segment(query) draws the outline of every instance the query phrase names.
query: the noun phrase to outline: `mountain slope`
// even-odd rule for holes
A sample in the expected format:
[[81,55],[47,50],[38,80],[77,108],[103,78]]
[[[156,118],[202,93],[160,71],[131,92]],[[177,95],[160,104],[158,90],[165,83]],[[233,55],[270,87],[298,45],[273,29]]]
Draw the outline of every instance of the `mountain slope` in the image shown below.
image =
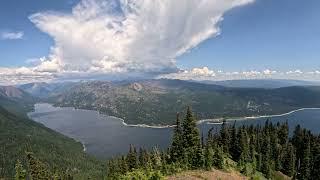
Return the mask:
[[1,106],[7,110],[16,114],[25,115],[25,112],[31,111],[33,109],[33,105],[36,101],[36,99],[29,94],[18,88],[11,86],[0,86],[0,106]]
[[67,168],[72,168],[71,171],[80,171],[77,174],[78,179],[86,179],[86,177],[100,177],[101,169],[100,162],[97,161],[89,157],[83,152],[83,148],[81,144],[73,140],[51,130],[37,123],[23,117],[18,116],[11,113],[0,106],[0,178],[5,177],[10,178],[14,176],[14,166],[18,159],[25,163],[26,151],[35,153],[40,160],[48,164],[51,169],[56,168],[64,170]]
[[52,83],[38,82],[40,83],[31,83],[20,85],[17,87],[19,88],[30,94],[35,97],[42,98],[46,98],[51,94],[53,94],[61,92],[73,86],[76,83],[70,82]]
[[97,110],[106,114],[123,118],[127,123],[156,125],[163,124],[173,124],[177,112],[181,112],[185,107],[190,105],[197,113],[198,119],[208,118],[254,116],[257,115],[276,114],[283,113],[300,108],[307,107],[320,107],[320,92],[319,88],[313,87],[291,87],[275,89],[239,88],[226,88],[222,86],[204,84],[178,80],[143,80],[134,82],[106,82],[100,81],[81,83],[75,86],[68,91],[55,96],[51,99],[57,106],[70,106],[78,108]]

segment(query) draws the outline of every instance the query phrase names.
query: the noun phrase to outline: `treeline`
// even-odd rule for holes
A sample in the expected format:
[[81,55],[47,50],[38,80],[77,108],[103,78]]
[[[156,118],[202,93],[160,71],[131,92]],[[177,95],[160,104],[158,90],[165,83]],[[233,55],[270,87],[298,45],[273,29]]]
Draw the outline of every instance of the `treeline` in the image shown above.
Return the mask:
[[26,152],[27,162],[27,168],[24,167],[22,161],[18,160],[15,166],[16,171],[15,176],[15,180],[24,180],[28,179],[35,180],[73,180],[74,178],[71,172],[75,170],[70,169],[63,171],[57,168],[53,172],[49,169],[47,165],[39,160],[30,152]]
[[182,123],[178,115],[177,118],[172,143],[169,149],[161,152],[156,148],[149,152],[145,149],[137,149],[131,145],[128,155],[109,160],[107,175],[109,179],[130,179],[134,177],[138,179],[158,179],[166,175],[170,175],[181,171],[199,169],[211,170],[212,168],[221,169],[234,168],[243,174],[254,178],[259,171],[267,178],[274,178],[274,174],[277,170],[294,179],[309,180],[320,179],[320,136],[315,136],[309,131],[298,126],[294,130],[293,135],[289,138],[289,130],[288,123],[276,124],[266,121],[265,126],[243,126],[237,127],[235,123],[230,125],[224,122],[219,130],[213,128],[209,130],[207,137],[200,136],[199,130],[196,125],[196,121],[189,107]]

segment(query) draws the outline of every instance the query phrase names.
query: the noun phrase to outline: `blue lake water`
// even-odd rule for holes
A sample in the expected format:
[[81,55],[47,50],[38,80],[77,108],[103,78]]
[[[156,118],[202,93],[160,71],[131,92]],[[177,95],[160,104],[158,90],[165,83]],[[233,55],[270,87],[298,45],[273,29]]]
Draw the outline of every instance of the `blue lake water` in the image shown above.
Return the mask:
[[[129,147],[129,144],[133,144],[138,147],[150,148],[156,146],[163,149],[168,148],[172,134],[172,128],[156,128],[134,127],[125,126],[120,119],[100,114],[95,111],[85,110],[81,110],[68,107],[65,108],[55,107],[49,104],[35,104],[35,111],[29,113],[29,117],[38,122],[43,124],[47,127],[83,143],[86,148],[86,152],[95,156],[102,158],[106,158],[126,153]],[[279,122],[289,122],[289,126],[291,130],[297,125],[299,124],[315,133],[320,133],[320,109],[306,109],[300,111],[294,112],[286,115],[274,117],[267,117],[245,120],[237,120],[237,125],[264,124],[267,119],[274,123]],[[207,122],[203,122],[198,126],[205,135],[210,128],[214,127],[218,130],[220,126],[219,124],[211,124]]]

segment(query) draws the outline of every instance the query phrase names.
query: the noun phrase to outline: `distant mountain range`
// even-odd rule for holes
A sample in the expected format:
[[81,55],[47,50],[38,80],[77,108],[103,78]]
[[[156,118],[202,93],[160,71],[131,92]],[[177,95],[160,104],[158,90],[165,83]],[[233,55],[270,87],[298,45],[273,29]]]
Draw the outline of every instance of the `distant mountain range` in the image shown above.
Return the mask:
[[31,111],[33,108],[33,104],[38,100],[28,93],[16,87],[12,86],[0,86],[0,105],[8,110],[19,114],[23,111]]
[[69,106],[84,109],[90,109],[95,110],[124,119],[127,123],[136,124],[161,125],[174,123],[176,113],[184,110],[186,106],[191,106],[197,114],[198,119],[212,118],[254,116],[284,113],[295,109],[307,107],[320,107],[320,88],[313,86],[295,86],[272,89],[260,88],[238,88],[226,87],[218,85],[193,82],[178,80],[171,80],[162,79],[158,80],[120,81],[116,82],[96,81],[73,84],[65,90],[58,93],[53,93],[48,100],[58,106]]
[[38,82],[40,83],[30,83],[17,86],[19,88],[24,91],[29,93],[30,94],[35,97],[43,98],[47,98],[49,95],[53,95],[55,93],[59,93],[65,90],[70,87],[77,83],[71,82],[52,83]]
[[[239,88],[260,88],[271,89],[287,87],[294,86],[319,86],[320,82],[307,81],[297,80],[293,80],[273,79],[251,79],[249,80],[236,80],[216,81],[199,81],[202,83],[209,84],[222,85],[220,86]],[[200,82],[198,81],[191,81],[194,82]]]

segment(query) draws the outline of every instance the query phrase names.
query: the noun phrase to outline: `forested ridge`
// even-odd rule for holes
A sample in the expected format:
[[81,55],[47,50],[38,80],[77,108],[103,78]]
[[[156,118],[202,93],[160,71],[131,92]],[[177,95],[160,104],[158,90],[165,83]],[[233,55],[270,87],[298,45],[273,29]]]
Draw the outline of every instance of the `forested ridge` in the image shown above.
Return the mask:
[[76,179],[86,179],[87,177],[100,178],[103,174],[103,164],[102,162],[87,155],[83,152],[83,148],[81,144],[71,139],[41,125],[27,118],[26,115],[20,115],[26,112],[21,112],[17,115],[10,112],[0,106],[0,178],[10,179],[14,177],[15,173],[15,165],[18,172],[23,173],[24,171],[18,169],[23,166],[26,167],[25,172],[26,174],[28,171],[28,177],[32,171],[34,162],[42,162],[40,167],[41,167],[47,171],[58,172],[64,176],[71,174]]
[[185,107],[192,106],[194,112],[199,119],[207,119],[227,117],[242,117],[281,114],[302,108],[315,107],[320,107],[320,87],[289,87],[274,89],[246,88],[229,88],[221,86],[178,80],[159,79],[157,80],[148,80],[117,82],[95,81],[85,82],[76,84],[67,90],[50,96],[49,101],[57,106],[66,107],[73,107],[81,109],[95,110],[108,115],[118,117],[122,119],[128,124],[167,125],[173,125],[175,122],[175,116],[176,112],[184,111]]
[[[273,124],[267,120],[264,126],[238,126],[224,122],[219,130],[213,128],[209,130],[207,137],[201,136],[190,108],[189,107],[184,118],[177,116],[171,145],[167,150],[162,151],[155,147],[151,151],[143,148],[138,149],[134,146],[130,145],[128,154],[108,160],[103,173],[103,179],[160,179],[183,171],[192,170],[211,170],[212,168],[225,170],[227,171],[231,169],[236,170],[249,177],[256,179],[263,177],[270,179],[275,179],[276,172],[280,172],[294,179],[302,179],[309,180],[320,179],[320,141],[320,137],[301,127],[297,126],[290,137],[289,132],[288,123],[280,124]],[[16,172],[15,177],[22,180],[26,177],[30,177],[34,179],[75,179],[77,171],[55,170],[47,168],[44,163],[37,158],[37,154],[29,152],[26,155],[26,160],[25,164],[18,162],[16,165]]]

